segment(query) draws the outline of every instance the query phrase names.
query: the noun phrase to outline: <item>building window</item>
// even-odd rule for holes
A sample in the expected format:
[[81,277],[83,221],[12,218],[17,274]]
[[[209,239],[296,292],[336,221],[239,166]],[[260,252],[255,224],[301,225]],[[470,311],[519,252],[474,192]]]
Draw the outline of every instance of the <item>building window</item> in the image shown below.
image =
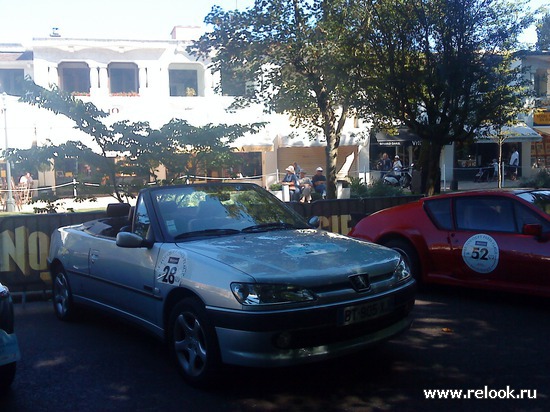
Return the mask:
[[23,92],[24,70],[22,69],[0,69],[0,93],[4,92],[9,95],[21,96]]
[[222,65],[221,70],[221,84],[222,94],[226,96],[245,96],[247,93],[247,83],[244,77],[243,73],[239,73],[239,70],[235,68],[228,65]]
[[90,72],[89,67],[86,63],[74,62],[68,63],[60,63],[58,67],[58,71],[60,79],[60,89],[68,93],[85,94],[90,94]]
[[111,63],[108,67],[108,73],[110,85],[110,93],[113,95],[129,95],[138,94],[139,87],[138,78],[138,67],[132,63]]
[[174,69],[169,69],[169,80],[170,96],[198,96],[198,83],[197,72],[196,70]]
[[546,97],[547,95],[548,83],[548,75],[546,69],[543,70],[539,68],[535,74],[534,81],[534,90],[537,97]]

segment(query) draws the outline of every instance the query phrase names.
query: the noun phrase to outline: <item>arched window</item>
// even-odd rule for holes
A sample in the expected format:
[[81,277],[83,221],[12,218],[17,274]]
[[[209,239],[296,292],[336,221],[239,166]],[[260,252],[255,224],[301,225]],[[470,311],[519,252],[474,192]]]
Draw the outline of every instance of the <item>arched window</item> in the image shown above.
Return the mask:
[[90,94],[90,70],[88,64],[84,62],[63,62],[58,65],[59,83],[61,90],[69,93],[84,94]]
[[129,94],[137,94],[139,89],[138,74],[138,68],[136,64],[132,63],[109,63],[108,70],[110,89],[110,94],[120,94],[124,95]]

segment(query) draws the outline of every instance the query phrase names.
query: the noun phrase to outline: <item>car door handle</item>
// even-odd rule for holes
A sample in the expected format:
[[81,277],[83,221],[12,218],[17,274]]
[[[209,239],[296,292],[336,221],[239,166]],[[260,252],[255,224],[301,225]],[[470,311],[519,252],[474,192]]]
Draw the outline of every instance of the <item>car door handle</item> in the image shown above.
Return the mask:
[[92,250],[90,253],[90,263],[93,264],[94,264],[97,259],[99,259],[99,251],[95,250]]

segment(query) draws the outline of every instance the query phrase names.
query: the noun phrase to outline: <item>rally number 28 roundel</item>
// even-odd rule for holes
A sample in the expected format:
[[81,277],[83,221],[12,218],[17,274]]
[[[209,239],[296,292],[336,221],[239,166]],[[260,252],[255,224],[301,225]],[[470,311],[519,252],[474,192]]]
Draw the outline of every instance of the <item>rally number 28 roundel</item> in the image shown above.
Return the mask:
[[155,270],[155,275],[160,282],[171,285],[179,285],[186,273],[187,269],[187,257],[185,252],[175,249],[166,252],[157,263]]
[[478,273],[489,273],[493,271],[498,264],[499,258],[499,250],[497,242],[490,236],[485,234],[476,234],[469,238],[465,243],[462,250],[462,257],[467,266]]

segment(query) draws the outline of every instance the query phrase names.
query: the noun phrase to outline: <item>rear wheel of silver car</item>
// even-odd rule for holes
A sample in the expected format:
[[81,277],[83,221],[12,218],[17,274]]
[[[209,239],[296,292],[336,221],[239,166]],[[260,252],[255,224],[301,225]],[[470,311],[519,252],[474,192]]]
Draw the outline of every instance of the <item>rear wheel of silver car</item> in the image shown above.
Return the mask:
[[412,276],[419,282],[421,277],[420,269],[420,263],[417,252],[411,244],[404,240],[400,239],[390,239],[384,243],[384,246],[391,248],[400,253],[400,254],[410,268]]
[[169,324],[168,342],[173,356],[177,364],[180,373],[187,382],[196,385],[204,385],[212,381],[219,371],[220,357],[215,331],[209,320],[203,305],[198,299],[190,298],[182,301],[175,306],[170,317]]
[[56,316],[61,320],[69,320],[73,318],[75,314],[75,312],[71,290],[66,274],[62,268],[57,268],[53,278],[53,305]]

